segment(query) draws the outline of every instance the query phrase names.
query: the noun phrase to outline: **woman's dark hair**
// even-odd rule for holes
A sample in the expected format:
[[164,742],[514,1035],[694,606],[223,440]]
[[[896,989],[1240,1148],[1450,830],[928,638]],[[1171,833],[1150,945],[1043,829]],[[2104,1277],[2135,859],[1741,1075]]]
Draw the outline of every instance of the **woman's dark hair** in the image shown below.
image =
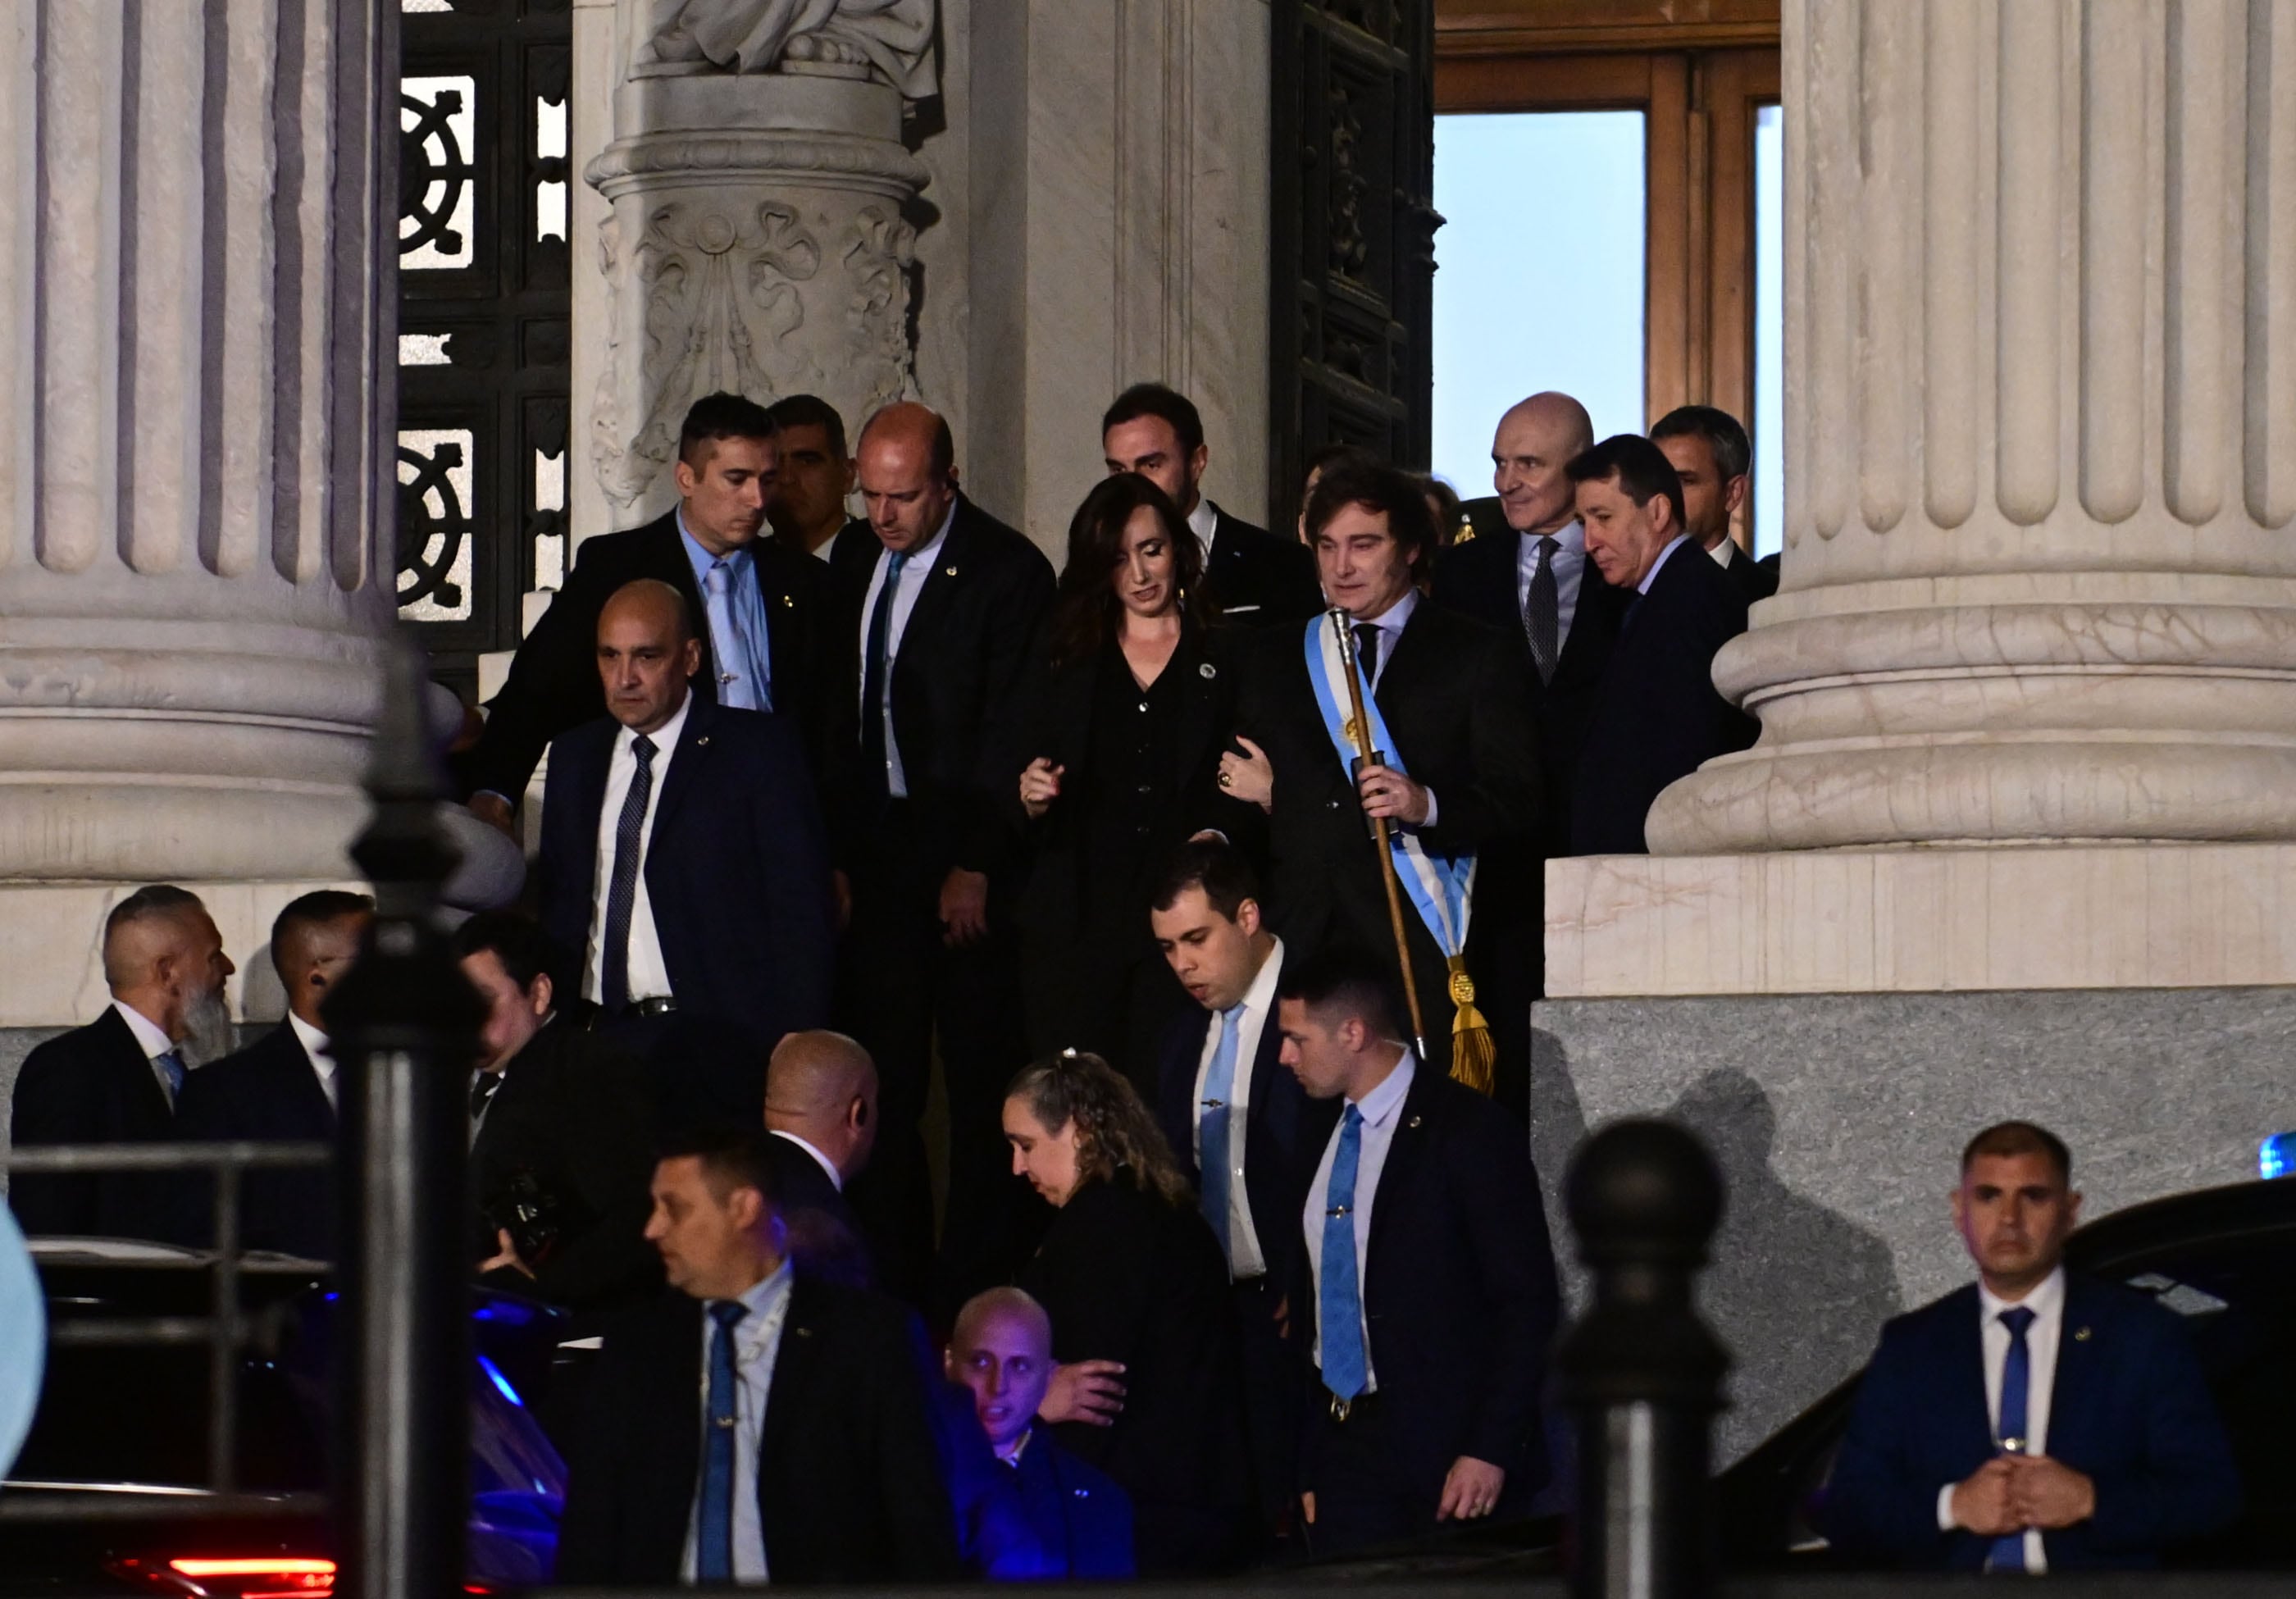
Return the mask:
[[1051,663],[1059,668],[1091,657],[1111,635],[1122,610],[1110,578],[1122,563],[1123,541],[1129,521],[1143,507],[1155,512],[1172,553],[1182,617],[1201,627],[1208,614],[1203,594],[1201,550],[1193,533],[1170,498],[1148,478],[1128,472],[1111,475],[1093,488],[1072,517],[1068,535],[1067,554],[1048,629]]
[[1023,1069],[1010,1084],[1006,1097],[1021,1099],[1033,1117],[1050,1133],[1075,1125],[1079,1180],[1122,1181],[1175,1207],[1189,1203],[1191,1191],[1154,1117],[1130,1082],[1097,1054],[1070,1051],[1044,1058]]

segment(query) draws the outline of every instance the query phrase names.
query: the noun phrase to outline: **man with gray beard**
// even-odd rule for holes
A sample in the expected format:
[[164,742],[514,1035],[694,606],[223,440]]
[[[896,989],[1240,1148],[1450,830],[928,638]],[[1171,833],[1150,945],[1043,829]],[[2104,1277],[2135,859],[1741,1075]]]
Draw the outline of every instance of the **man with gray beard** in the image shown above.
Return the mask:
[[[234,1043],[224,985],[235,970],[212,919],[197,896],[170,884],[142,887],[113,907],[104,925],[102,959],[112,1004],[95,1021],[39,1045],[27,1058],[14,1087],[11,1134],[14,1146],[160,1142],[168,1140],[188,1062],[227,1054]],[[8,1199],[25,1234],[169,1239],[179,1231],[170,1198],[178,1192],[164,1174],[100,1173],[19,1175],[12,1179]]]

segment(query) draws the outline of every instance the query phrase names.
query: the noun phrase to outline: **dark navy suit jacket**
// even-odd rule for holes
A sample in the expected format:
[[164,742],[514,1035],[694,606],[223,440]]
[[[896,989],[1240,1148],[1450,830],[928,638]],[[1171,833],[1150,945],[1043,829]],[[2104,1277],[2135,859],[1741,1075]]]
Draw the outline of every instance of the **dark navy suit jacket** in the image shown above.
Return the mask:
[[[1308,1098],[1291,1070],[1280,1063],[1281,1033],[1270,1014],[1249,1068],[1250,1088],[1245,1135],[1245,1183],[1254,1228],[1269,1275],[1278,1283],[1285,1281],[1294,1258],[1304,1246],[1300,1215],[1323,1147],[1340,1113],[1341,1101],[1314,1102]],[[1168,1030],[1160,1056],[1156,1110],[1160,1124],[1182,1169],[1200,1190],[1201,1179],[1193,1149],[1198,1107],[1194,1081],[1213,1014],[1193,1004]]]
[[[784,1033],[827,1025],[833,939],[829,869],[822,820],[798,734],[788,718],[718,706],[693,699],[658,798],[644,872],[668,975],[681,1012],[738,1027],[768,1050]],[[562,953],[578,964],[590,939],[599,825],[618,722],[601,718],[560,737],[553,746],[546,787],[538,879],[541,918]],[[561,984],[569,996],[581,993],[578,964]]]
[[[173,1128],[175,1137],[188,1142],[252,1140],[333,1143],[338,1121],[309,1056],[290,1022],[283,1021],[254,1045],[190,1072],[179,1096]],[[242,1242],[245,1248],[276,1250],[324,1261],[336,1259],[337,1205],[334,1168],[331,1166],[248,1171],[242,1177]],[[196,1176],[184,1183],[185,1208],[180,1218],[188,1242],[205,1247],[213,1242],[211,1179]]]
[[1026,1537],[1018,1546],[1000,1550],[986,1571],[991,1580],[1130,1578],[1136,1574],[1130,1498],[1114,1480],[1060,1447],[1044,1428],[1029,1439],[1017,1464],[997,1466],[1002,1488]]
[[[41,1144],[163,1142],[170,1136],[174,1111],[134,1032],[110,1004],[95,1021],[39,1044],[27,1057],[15,1083],[12,1105],[12,1143],[20,1148]],[[10,1178],[8,1200],[25,1234],[175,1240],[180,1190],[167,1174],[114,1172],[16,1174]]]
[[[2186,1332],[2172,1312],[2119,1286],[2070,1276],[2048,1418],[2046,1454],[2093,1479],[2096,1513],[2085,1524],[2043,1535],[2049,1570],[2152,1567],[2167,1546],[2209,1532],[2230,1521],[2239,1510],[2240,1486],[2224,1428]],[[1991,1540],[1937,1526],[1939,1488],[1963,1480],[1997,1452],[1987,1404],[1977,1290],[1972,1284],[1888,1324],[1865,1378],[1819,1519],[1829,1538],[1845,1550],[1884,1556],[1908,1567],[1977,1570]]]

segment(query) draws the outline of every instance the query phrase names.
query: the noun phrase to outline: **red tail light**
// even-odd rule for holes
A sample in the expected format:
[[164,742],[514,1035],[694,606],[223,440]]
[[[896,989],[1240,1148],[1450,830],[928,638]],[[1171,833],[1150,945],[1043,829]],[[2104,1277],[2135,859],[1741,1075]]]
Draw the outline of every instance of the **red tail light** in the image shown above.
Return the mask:
[[332,1599],[337,1564],[325,1557],[276,1554],[242,1556],[185,1556],[160,1560],[122,1559],[111,1563],[117,1574],[143,1580],[153,1592],[180,1595],[186,1599]]

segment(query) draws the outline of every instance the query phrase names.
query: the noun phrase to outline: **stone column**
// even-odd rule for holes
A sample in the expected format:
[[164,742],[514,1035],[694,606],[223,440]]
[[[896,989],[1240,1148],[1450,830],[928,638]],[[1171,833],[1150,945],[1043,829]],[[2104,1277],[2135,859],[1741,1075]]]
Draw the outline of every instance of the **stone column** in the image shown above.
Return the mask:
[[2296,840],[2296,9],[2225,0],[1885,4],[1790,6],[1786,142],[1792,170],[1788,253],[1787,539],[1783,591],[1716,665],[1721,688],[1762,718],[1761,743],[1669,790],[1649,820],[1652,848],[1666,855],[1898,844]]
[[[928,175],[901,141],[904,97],[931,93],[931,0],[911,0],[859,19],[833,8],[828,29],[783,38],[767,24],[785,5],[755,0],[728,9],[760,19],[749,37],[767,41],[758,56],[726,58],[712,38],[649,34],[652,8],[623,3],[612,115],[616,136],[585,175],[611,205],[598,241],[610,291],[606,357],[591,404],[588,455],[614,527],[632,527],[667,510],[676,496],[670,472],[684,411],[702,394],[726,389],[763,400],[808,391],[829,400],[854,424],[879,406],[916,394],[911,316],[915,228],[906,213]],[[882,14],[893,24],[922,22],[925,51],[905,57],[870,53],[856,29]]]
[[1724,1160],[1732,1195],[1709,1299],[1726,1341],[1766,1357],[1740,1365],[1721,1457],[1738,1454],[1862,1360],[1881,1317],[1967,1279],[1942,1203],[1962,1140],[1989,1120],[2030,1117],[2068,1137],[2091,1217],[2166,1193],[2254,1177],[2257,1141],[2290,1125],[2284,1042],[2296,1024],[2296,6],[2234,1],[1785,0],[1787,538],[1782,591],[1716,661],[1717,684],[1761,717],[1760,742],[1670,787],[1648,818],[1653,856],[1556,861],[1548,868],[1547,1000],[1535,1009],[1533,1141],[1544,1170],[1557,1171],[1577,1129],[1623,1113],[1669,1112],[1705,1132]]
[[[0,152],[12,241],[0,263],[0,936],[42,956],[30,975],[16,967],[0,1022],[63,1019],[90,957],[102,896],[67,909],[45,885],[171,880],[207,885],[338,880],[350,873],[345,847],[365,814],[359,777],[379,696],[378,639],[391,624],[396,143],[377,134],[378,110],[395,103],[397,0],[223,0],[202,7],[104,0],[26,0],[0,9]],[[245,903],[247,920],[266,916],[260,892]]]

